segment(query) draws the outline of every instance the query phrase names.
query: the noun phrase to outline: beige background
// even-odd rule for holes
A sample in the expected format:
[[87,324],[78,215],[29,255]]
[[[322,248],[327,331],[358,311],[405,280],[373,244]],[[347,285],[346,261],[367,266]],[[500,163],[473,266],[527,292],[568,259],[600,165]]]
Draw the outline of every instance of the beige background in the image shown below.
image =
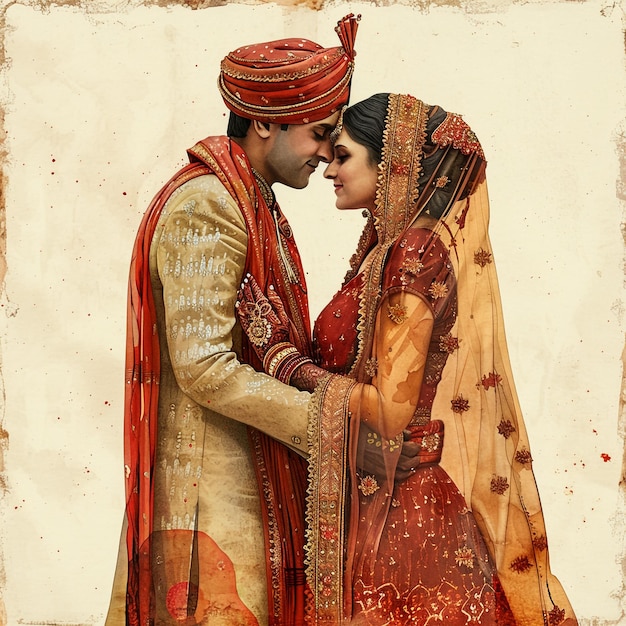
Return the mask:
[[[359,4],[337,1],[318,9],[271,4],[232,4],[202,8],[202,2],[26,2],[4,3],[4,62],[0,98],[4,104],[7,274],[0,307],[3,401],[5,491],[1,501],[2,599],[8,624],[102,624],[108,601],[123,507],[122,408],[126,273],[136,226],[153,193],[185,159],[184,150],[202,136],[223,133],[227,116],[214,86],[220,58],[240,44],[297,35],[335,46],[334,22],[349,11],[362,12],[353,101],[379,91],[408,92],[463,115],[478,134],[489,160],[493,243],[500,279],[513,367],[528,426],[551,543],[552,566],[564,584],[583,624],[624,624],[624,498],[618,489],[624,444],[620,410],[624,316],[623,182],[625,94],[623,6],[612,1],[548,2],[438,2]],[[361,216],[336,213],[331,186],[319,176],[306,191],[277,190],[301,245],[315,315],[338,286],[359,233]]]

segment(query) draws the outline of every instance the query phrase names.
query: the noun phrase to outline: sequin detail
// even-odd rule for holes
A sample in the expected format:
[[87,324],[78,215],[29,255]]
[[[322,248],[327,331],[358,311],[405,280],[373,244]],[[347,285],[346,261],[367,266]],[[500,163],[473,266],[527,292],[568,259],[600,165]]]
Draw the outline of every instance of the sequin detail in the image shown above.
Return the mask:
[[467,546],[465,546],[455,551],[455,558],[457,565],[466,567],[470,569],[474,567],[474,560],[475,556],[473,550]]
[[368,376],[372,377],[376,376],[378,369],[378,364],[377,359],[372,357],[367,360],[365,364],[365,372]]
[[442,282],[435,282],[430,286],[429,291],[430,295],[435,299],[444,298],[448,293],[448,288],[446,284]]
[[460,150],[463,154],[468,155],[475,152],[481,159],[485,159],[484,153],[476,135],[459,114],[447,113],[446,118],[432,134],[432,141],[440,146],[446,146],[451,145],[456,149]]
[[451,354],[459,348],[459,342],[458,338],[454,336],[450,333],[441,336],[439,340],[439,350],[444,353]]
[[377,482],[375,476],[368,476],[360,477],[358,488],[362,493],[365,496],[373,495],[379,488],[378,482]]
[[396,324],[400,324],[404,323],[407,319],[407,310],[406,306],[399,304],[393,305],[388,305],[388,317]]

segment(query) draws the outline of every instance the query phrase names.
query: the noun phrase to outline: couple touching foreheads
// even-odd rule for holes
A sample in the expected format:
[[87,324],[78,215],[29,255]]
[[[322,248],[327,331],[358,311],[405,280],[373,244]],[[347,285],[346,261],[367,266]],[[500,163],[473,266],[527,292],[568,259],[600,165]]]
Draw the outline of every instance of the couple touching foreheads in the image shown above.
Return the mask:
[[[157,193],[141,223],[132,257],[129,290],[125,424],[126,514],[108,624],[257,626],[437,624],[572,625],[577,621],[559,581],[551,574],[542,511],[532,469],[532,459],[508,359],[496,273],[488,236],[489,207],[483,151],[475,134],[460,116],[407,95],[380,93],[348,107],[358,18],[349,15],[337,24],[341,46],[328,49],[302,38],[242,46],[223,58],[217,87],[231,113],[226,136],[208,137],[188,150],[190,161]],[[366,209],[367,221],[343,284],[311,328],[304,273],[291,229],[274,196],[274,182],[301,189],[320,163],[335,189],[337,209]]]

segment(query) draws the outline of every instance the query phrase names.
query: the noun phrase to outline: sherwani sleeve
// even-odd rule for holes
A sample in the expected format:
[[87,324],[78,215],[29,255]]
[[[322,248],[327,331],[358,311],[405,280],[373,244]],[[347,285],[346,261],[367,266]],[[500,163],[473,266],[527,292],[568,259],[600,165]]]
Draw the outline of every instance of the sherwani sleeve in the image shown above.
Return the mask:
[[167,345],[167,352],[176,381],[183,392],[199,405],[260,430],[304,454],[307,450],[307,411],[310,395],[283,384],[241,362],[236,355],[241,346],[241,328],[236,319],[235,304],[245,265],[247,246],[247,234],[244,219],[235,201],[215,176],[205,175],[185,183],[170,199],[165,207],[152,245],[158,274],[152,280],[162,285]]

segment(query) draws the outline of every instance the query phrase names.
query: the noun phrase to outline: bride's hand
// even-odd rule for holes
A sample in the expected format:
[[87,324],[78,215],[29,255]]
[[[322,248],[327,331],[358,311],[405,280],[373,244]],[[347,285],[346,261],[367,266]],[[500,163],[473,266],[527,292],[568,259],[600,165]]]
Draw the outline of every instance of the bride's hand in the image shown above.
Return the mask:
[[[359,441],[358,443],[360,464],[360,469],[369,474],[374,475],[382,485],[386,479],[386,470],[385,461],[383,456],[382,447],[368,445],[368,440],[371,435],[371,429],[364,428],[362,424],[359,433]],[[403,433],[403,443],[400,455],[397,462],[394,477],[394,482],[399,483],[405,481],[419,466],[419,453],[421,449],[420,445],[412,441],[410,437],[410,431],[406,430]],[[376,437],[380,440],[380,435],[376,432]]]

